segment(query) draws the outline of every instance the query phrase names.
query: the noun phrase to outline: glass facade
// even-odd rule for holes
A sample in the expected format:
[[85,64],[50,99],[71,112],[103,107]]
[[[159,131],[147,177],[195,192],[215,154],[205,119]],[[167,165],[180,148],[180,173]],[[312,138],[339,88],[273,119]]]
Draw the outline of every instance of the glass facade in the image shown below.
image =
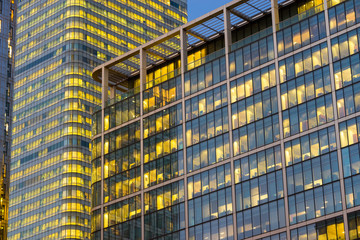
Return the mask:
[[[96,199],[92,205],[92,239],[121,239],[124,233],[130,239],[260,239],[269,240],[358,239],[360,235],[360,68],[360,2],[353,0],[332,1],[304,0],[283,5],[278,0],[279,22],[270,13],[238,25],[233,25],[235,16],[251,16],[251,10],[241,8],[244,3],[236,2],[216,10],[209,24],[208,16],[177,29],[183,44],[190,43],[190,36],[197,36],[202,42],[156,65],[149,62],[144,71],[134,71],[126,80],[143,82],[143,87],[130,97],[104,106],[95,112],[92,161],[93,165],[92,192]],[[133,204],[128,219],[120,226],[116,225],[128,211],[116,213],[109,210],[127,204],[135,198],[141,202],[140,206]],[[222,25],[224,34],[205,36],[197,26],[201,25],[215,29]],[[151,46],[144,44],[138,51],[140,58],[147,54]],[[93,71],[104,74],[106,66],[110,68],[112,63],[105,63]],[[128,143],[120,152],[117,147],[120,138]],[[122,54],[117,63],[125,62],[128,58]],[[274,14],[278,9],[269,7],[268,12]],[[128,135],[117,138],[124,130]],[[115,219],[110,225],[108,219]]]
[[[95,206],[101,197],[95,195],[91,198],[91,179],[102,178],[100,161],[91,161],[91,149],[95,154],[101,154],[96,143],[91,145],[92,112],[101,102],[101,86],[91,78],[92,69],[96,66],[128,51],[179,26],[187,21],[187,4],[185,0],[146,0],[94,1],[76,0],[56,1],[19,1],[17,17],[17,27],[13,118],[12,141],[9,225],[9,239],[90,239],[90,217],[91,201]],[[130,126],[111,133],[106,138],[106,170],[105,202],[110,202],[119,197],[137,193],[140,189],[140,145],[139,120]],[[108,110],[107,115],[108,129],[139,117],[138,106],[140,99],[135,96]],[[110,213],[108,226],[113,226],[113,221],[123,228],[132,239],[133,230],[125,230],[129,225],[122,224],[131,219],[135,224],[139,215],[138,208],[139,196],[135,196],[125,204],[109,206],[109,212],[124,211],[127,215],[120,219],[113,219]],[[93,192],[102,186],[94,185]]]
[[0,109],[1,113],[0,122],[0,150],[1,154],[0,161],[0,172],[1,170],[0,179],[0,239],[7,239],[8,225],[10,177],[10,156],[12,116],[13,99],[14,67],[15,26],[16,14],[16,4],[14,0],[7,0],[3,1],[0,1],[0,86],[1,84],[0,93]]

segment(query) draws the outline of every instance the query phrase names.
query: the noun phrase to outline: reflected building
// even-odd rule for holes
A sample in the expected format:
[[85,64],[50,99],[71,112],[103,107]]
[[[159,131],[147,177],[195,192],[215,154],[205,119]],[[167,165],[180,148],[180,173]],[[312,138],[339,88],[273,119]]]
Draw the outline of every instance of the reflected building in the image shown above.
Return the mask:
[[[92,239],[267,239],[359,239],[360,199],[360,115],[360,2],[355,0],[337,1],[308,0],[304,1],[243,1],[235,0],[154,40],[97,67],[93,71],[93,78],[102,85],[102,107],[94,111],[92,162]],[[166,53],[160,50],[169,41],[178,42],[181,47]]]
[[1,155],[0,160],[0,239],[7,239],[8,220],[9,198],[9,194],[10,176],[9,172],[10,168],[10,154],[11,132],[11,117],[13,93],[13,79],[14,57],[14,47],[15,43],[14,39],[16,3],[12,0],[13,1],[7,0],[3,1],[0,1],[0,84],[1,88],[0,91],[0,113],[1,111],[0,124],[1,128],[0,135],[0,151]]
[[[9,239],[90,239],[91,157],[91,129],[93,109],[101,103],[101,86],[91,78],[92,69],[96,66],[128,51],[165,33],[187,21],[186,0],[117,0],[99,1],[95,0],[35,1],[19,1],[17,15],[14,93],[12,140],[9,227]],[[172,47],[167,44],[163,49]]]

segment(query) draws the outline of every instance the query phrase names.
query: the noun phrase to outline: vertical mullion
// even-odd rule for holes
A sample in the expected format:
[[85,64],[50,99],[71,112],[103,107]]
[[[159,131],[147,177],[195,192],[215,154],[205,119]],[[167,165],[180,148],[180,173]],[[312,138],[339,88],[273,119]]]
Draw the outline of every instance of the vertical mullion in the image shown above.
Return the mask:
[[339,122],[337,111],[336,96],[336,92],[334,75],[333,62],[331,45],[329,20],[327,0],[324,0],[323,4],[324,8],[325,21],[326,29],[326,36],[328,51],[329,62],[330,78],[332,94],[332,99],[335,128],[337,151],[339,172],[340,186],[342,205],[345,236],[345,240],[349,240],[348,219],[347,220],[346,206],[345,191],[344,180],[342,160],[341,147],[340,141]]
[[279,15],[278,4],[277,0],[271,0],[271,9],[272,25],[273,39],[274,47],[275,69],[276,81],[277,95],[278,107],[279,125],[281,154],[282,164],[282,171],[284,195],[284,205],[285,211],[286,229],[287,239],[290,239],[290,232],[289,209],[287,187],[286,169],[285,154],[284,144],[283,121],[282,115],[281,96],[280,82],[279,71],[279,62],[278,57],[277,38],[276,33],[278,29],[279,19]]

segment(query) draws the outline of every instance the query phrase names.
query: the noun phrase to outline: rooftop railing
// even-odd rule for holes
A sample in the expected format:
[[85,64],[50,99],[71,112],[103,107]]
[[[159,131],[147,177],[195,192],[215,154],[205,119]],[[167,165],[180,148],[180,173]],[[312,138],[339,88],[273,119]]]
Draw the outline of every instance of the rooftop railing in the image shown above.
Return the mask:
[[272,32],[272,27],[268,27],[268,28],[262,30],[251,35],[240,40],[236,42],[231,45],[231,51],[233,51],[251,43],[260,39],[271,34]]
[[210,62],[215,59],[224,55],[225,55],[225,47],[207,55],[206,56],[188,64],[186,68],[187,71],[189,71],[193,69],[206,63]]
[[319,4],[319,5],[313,7],[299,14],[293,16],[281,22],[277,25],[277,30],[280,30],[285,28],[291,25],[299,22],[316,14],[324,10],[324,8],[323,4]]

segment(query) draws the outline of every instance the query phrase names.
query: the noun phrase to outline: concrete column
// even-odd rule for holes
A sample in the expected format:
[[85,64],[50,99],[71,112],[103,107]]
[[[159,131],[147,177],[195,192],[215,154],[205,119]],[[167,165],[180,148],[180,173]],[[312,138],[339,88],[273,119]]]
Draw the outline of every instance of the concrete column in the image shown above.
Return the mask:
[[105,118],[104,110],[106,106],[106,104],[108,100],[108,68],[103,67],[102,70],[102,99],[101,104],[102,108],[101,113],[101,120],[102,118],[101,125],[101,240],[103,240],[104,228],[104,206],[103,208],[104,200],[104,191],[103,193],[104,185],[104,116]]
[[272,24],[273,32],[276,32],[278,30],[279,18],[278,1],[276,0],[271,0],[271,8]]
[[225,53],[228,54],[230,50],[232,44],[231,27],[230,15],[230,11],[224,6],[223,15],[224,13],[224,31],[225,49]]
[[[231,49],[232,39],[231,34],[231,30],[230,11],[224,6],[223,12],[224,16],[224,34],[225,52],[226,66],[227,88],[228,113],[229,127],[229,132],[230,152],[230,156],[232,159],[234,155],[233,152],[232,121],[231,112],[231,100],[230,93],[231,95],[230,86],[230,70],[229,53]],[[230,161],[231,167],[232,197],[233,218],[234,232],[234,240],[237,240],[237,229],[236,206],[235,189],[234,166],[234,160]]]
[[187,34],[185,29],[181,28],[180,33],[180,44],[181,48],[180,52],[181,56],[181,74],[182,96],[182,117],[183,121],[182,125],[183,129],[183,142],[184,150],[183,148],[184,164],[184,186],[185,208],[185,234],[187,240],[188,238],[188,229],[189,225],[188,220],[188,200],[187,179],[187,164],[186,143],[186,135],[185,124],[186,120],[185,115],[185,79],[184,75],[187,69],[187,42],[188,44]]
[[145,239],[144,230],[145,232],[144,219],[144,191],[143,193],[144,187],[144,166],[143,168],[144,162],[144,153],[143,140],[144,136],[143,132],[143,96],[144,86],[146,82],[146,73],[147,75],[146,68],[147,64],[146,59],[146,52],[144,48],[141,48],[140,51],[140,137],[141,141],[140,143],[141,151],[140,158],[141,156],[140,162],[141,160],[141,233],[142,239]]
[[278,1],[276,0],[271,0],[271,9],[272,25],[273,35],[274,49],[275,65],[277,89],[278,109],[280,134],[280,138],[281,142],[280,141],[282,164],[282,171],[284,191],[285,218],[287,230],[286,232],[287,236],[287,239],[290,239],[290,233],[289,226],[290,228],[289,211],[288,201],[287,186],[286,170],[285,153],[284,142],[283,123],[282,114],[281,95],[280,82],[279,71],[278,56],[277,39],[276,32],[278,29],[279,20]]
[[182,28],[180,31],[180,43],[181,51],[180,49],[181,59],[181,71],[183,74],[186,70],[187,72],[187,56],[188,58],[187,51],[187,46],[188,40],[186,30]]
[[102,69],[102,108],[104,108],[106,107],[106,103],[108,100],[108,78],[109,72],[108,68],[104,67]]
[[349,240],[348,217],[347,219],[346,206],[345,191],[344,180],[342,160],[341,147],[340,136],[338,116],[337,111],[336,96],[335,81],[334,76],[333,63],[330,34],[329,18],[328,13],[328,8],[327,1],[325,0],[323,2],[326,30],[328,50],[329,62],[331,85],[332,95],[333,111],[335,122],[336,146],[337,144],[337,153],[339,169],[340,187],[343,212],[344,229],[345,233],[345,240]]

